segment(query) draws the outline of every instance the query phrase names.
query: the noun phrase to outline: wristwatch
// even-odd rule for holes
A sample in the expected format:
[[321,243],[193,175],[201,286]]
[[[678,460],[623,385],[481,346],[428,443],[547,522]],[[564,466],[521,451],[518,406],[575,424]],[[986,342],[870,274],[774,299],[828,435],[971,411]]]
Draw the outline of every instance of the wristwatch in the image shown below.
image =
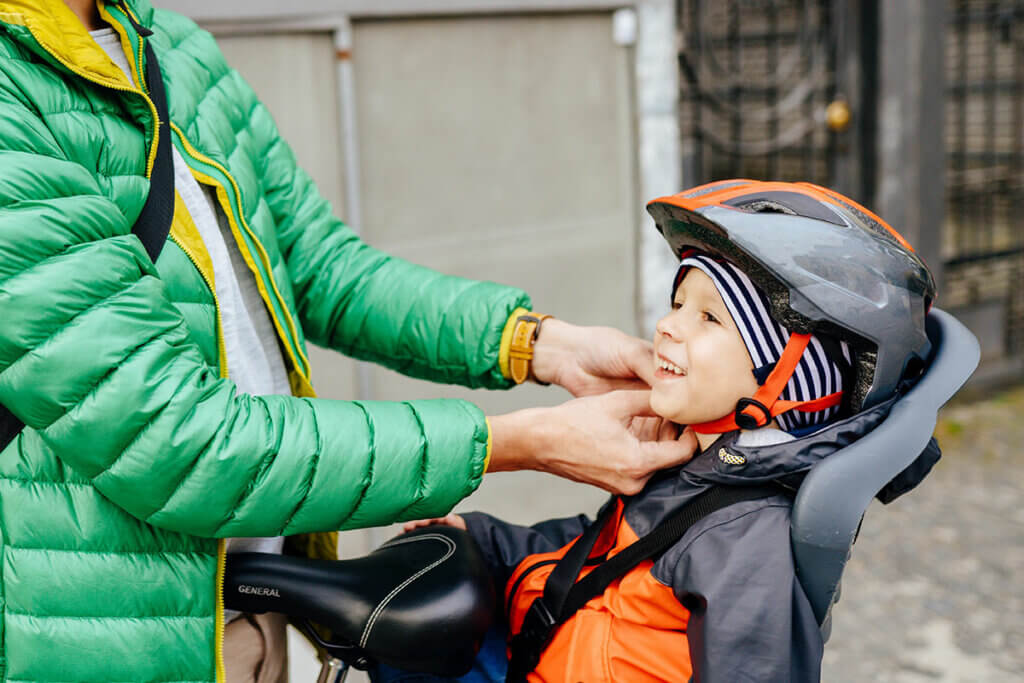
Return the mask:
[[551,383],[538,381],[532,371],[533,347],[540,333],[541,326],[543,321],[553,316],[542,314],[527,313],[518,316],[516,320],[509,349],[509,366],[511,377],[517,384],[521,384],[529,378],[541,385],[548,385]]

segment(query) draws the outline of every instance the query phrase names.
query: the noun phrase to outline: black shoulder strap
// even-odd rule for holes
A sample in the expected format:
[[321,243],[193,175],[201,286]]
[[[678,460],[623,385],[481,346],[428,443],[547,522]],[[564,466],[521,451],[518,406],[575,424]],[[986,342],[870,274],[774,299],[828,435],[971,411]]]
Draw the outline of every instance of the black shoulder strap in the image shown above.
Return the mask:
[[[169,119],[166,94],[157,59],[149,41],[145,41],[146,83],[158,114],[158,135],[157,152],[150,178],[150,192],[132,230],[142,242],[151,260],[155,263],[167,238],[173,217],[175,199],[173,162],[172,158]],[[24,424],[8,410],[6,406],[0,404],[0,452],[24,429]],[[151,31],[137,24],[131,14],[126,12],[136,31],[143,36],[153,35]]]
[[671,517],[640,539],[597,567],[581,580],[576,580],[600,533],[613,516],[615,505],[609,505],[601,516],[571,547],[556,566],[545,585],[544,594],[532,603],[525,617],[520,632],[510,640],[510,658],[506,683],[521,683],[536,666],[542,653],[559,627],[590,600],[605,591],[609,585],[645,560],[662,552],[679,540],[691,526],[713,512],[739,502],[766,498],[783,492],[780,488],[766,485],[747,487],[715,486],[701,494]]
[[[150,191],[142,210],[132,230],[142,242],[151,260],[155,263],[167,239],[173,218],[175,195],[171,135],[166,93],[158,62],[150,40],[144,40],[146,84],[158,115],[158,136],[156,157],[150,178]],[[136,22],[130,11],[125,11],[126,15],[136,31],[143,37],[150,37],[153,32]]]

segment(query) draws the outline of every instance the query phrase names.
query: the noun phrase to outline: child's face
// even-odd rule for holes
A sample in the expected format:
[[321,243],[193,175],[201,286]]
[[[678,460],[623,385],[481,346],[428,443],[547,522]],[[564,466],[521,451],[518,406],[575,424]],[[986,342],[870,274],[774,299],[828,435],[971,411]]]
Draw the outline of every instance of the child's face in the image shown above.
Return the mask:
[[[651,408],[658,414],[679,424],[696,424],[717,419],[733,412],[739,398],[753,396],[759,387],[752,373],[753,365],[740,334],[722,298],[711,279],[698,268],[690,268],[676,291],[672,310],[657,323],[654,339],[655,378],[651,399]],[[667,361],[683,371],[682,375],[661,366]]]

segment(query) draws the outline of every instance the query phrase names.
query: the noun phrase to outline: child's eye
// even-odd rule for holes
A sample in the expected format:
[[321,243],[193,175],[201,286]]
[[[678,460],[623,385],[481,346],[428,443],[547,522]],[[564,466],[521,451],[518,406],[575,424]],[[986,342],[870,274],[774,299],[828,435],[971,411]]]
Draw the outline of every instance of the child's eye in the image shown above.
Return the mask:
[[676,301],[674,301],[671,306],[672,310],[676,310],[682,307],[682,302]]
[[708,311],[704,311],[704,314],[707,318],[709,322],[712,322],[717,323],[718,321],[716,317],[712,313]]

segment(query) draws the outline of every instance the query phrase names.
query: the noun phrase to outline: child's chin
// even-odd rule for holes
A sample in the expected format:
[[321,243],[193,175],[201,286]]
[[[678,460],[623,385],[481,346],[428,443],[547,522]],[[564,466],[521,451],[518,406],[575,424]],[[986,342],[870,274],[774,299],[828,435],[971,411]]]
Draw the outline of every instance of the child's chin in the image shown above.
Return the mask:
[[659,395],[658,391],[654,390],[651,395],[650,402],[651,410],[660,417],[679,424],[687,424],[684,413],[680,408],[678,401],[670,397]]

